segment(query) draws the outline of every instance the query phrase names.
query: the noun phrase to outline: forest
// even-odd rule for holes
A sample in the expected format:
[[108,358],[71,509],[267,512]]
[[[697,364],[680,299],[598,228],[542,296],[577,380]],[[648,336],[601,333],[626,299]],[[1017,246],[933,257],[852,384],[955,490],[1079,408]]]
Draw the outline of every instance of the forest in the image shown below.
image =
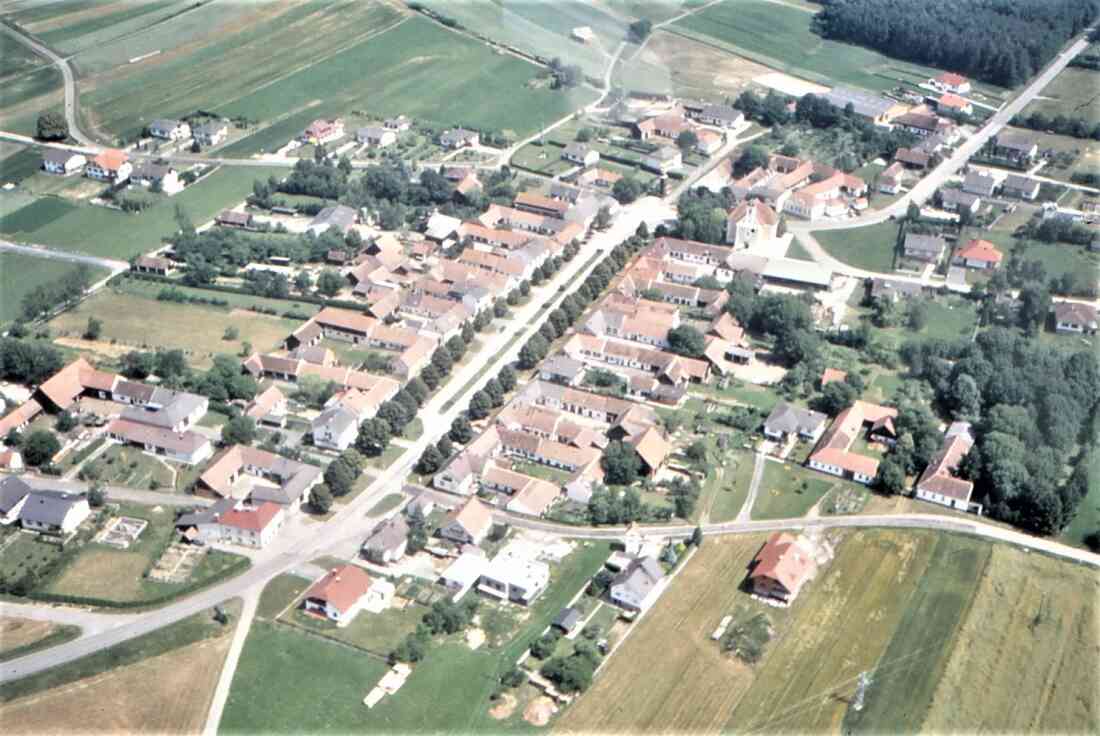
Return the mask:
[[1085,29],[1100,13],[1099,0],[926,0],[918,3],[911,0],[822,0],[823,8],[814,18],[814,30],[825,38],[861,45],[900,59],[953,71],[996,85],[1014,87],[1024,82],[1052,60],[1068,40]]

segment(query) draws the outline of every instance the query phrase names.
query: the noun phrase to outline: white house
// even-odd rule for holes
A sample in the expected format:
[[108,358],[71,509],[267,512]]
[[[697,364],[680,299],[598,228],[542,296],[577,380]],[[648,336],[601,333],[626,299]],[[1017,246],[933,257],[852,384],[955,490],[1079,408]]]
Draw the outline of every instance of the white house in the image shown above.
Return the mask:
[[157,138],[174,141],[185,140],[191,137],[191,128],[189,124],[183,121],[168,119],[158,119],[153,121],[148,127],[150,135]]
[[600,157],[598,152],[583,143],[575,142],[569,144],[563,149],[562,156],[563,159],[583,166],[591,166],[597,163]]
[[115,184],[119,184],[129,179],[132,167],[125,152],[117,149],[105,149],[86,164],[85,175],[90,178]]
[[678,148],[671,146],[663,146],[649,154],[643,159],[643,166],[658,173],[664,174],[679,168],[683,165],[682,153]]
[[369,126],[358,129],[356,136],[359,142],[371,145],[377,147],[385,147],[394,144],[397,140],[397,134],[395,130],[380,126]]
[[226,122],[222,120],[212,120],[205,123],[195,126],[192,131],[192,135],[195,141],[204,146],[211,146],[216,145],[226,140],[228,136],[228,126]]
[[331,570],[318,580],[307,590],[302,604],[305,611],[322,616],[334,622],[340,627],[346,626],[367,605],[374,583],[366,571],[354,565],[349,564]]
[[664,574],[657,560],[651,557],[633,559],[612,581],[610,588],[610,599],[616,604],[630,611],[646,611],[660,595]]
[[86,165],[88,159],[82,154],[64,149],[48,149],[43,156],[43,169],[49,173],[67,175],[78,171]]
[[19,520],[23,528],[44,533],[64,536],[73,532],[92,512],[85,496],[58,491],[42,490],[32,490],[25,499],[19,512]]
[[1054,304],[1055,326],[1057,332],[1082,334],[1087,333],[1095,334],[1098,329],[1098,320],[1097,309],[1089,305],[1077,302],[1059,302]]
[[513,544],[508,546],[493,558],[483,572],[478,585],[478,591],[499,599],[527,605],[534,601],[548,585],[551,576],[548,564],[535,559],[531,552]]

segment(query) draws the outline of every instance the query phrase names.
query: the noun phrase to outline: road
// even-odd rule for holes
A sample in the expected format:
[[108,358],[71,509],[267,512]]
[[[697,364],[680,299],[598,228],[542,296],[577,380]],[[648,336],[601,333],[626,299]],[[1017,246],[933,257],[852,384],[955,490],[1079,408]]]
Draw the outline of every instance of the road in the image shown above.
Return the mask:
[[36,53],[46,58],[59,68],[63,76],[65,104],[65,116],[70,135],[81,144],[94,147],[95,142],[91,139],[80,129],[79,122],[76,112],[76,92],[75,79],[71,66],[66,58],[59,55],[34,39],[19,32],[9,26],[0,24],[0,31],[31,49]]
[[212,700],[203,731],[203,736],[216,736],[221,717],[228,698],[230,689],[237,665],[258,606],[261,590],[261,586],[256,586],[242,594],[243,601],[242,608],[226,658],[223,664]]
[[130,266],[127,262],[118,260],[77,254],[69,252],[52,250],[39,246],[33,246],[14,243],[4,240],[0,240],[0,251],[12,252],[70,262],[70,263],[91,265],[108,269],[114,274],[127,270]]

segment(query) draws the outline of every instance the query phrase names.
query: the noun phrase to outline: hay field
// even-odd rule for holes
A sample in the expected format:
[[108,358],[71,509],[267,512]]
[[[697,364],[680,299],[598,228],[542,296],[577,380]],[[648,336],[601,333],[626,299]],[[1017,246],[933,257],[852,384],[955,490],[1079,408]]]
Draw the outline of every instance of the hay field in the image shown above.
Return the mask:
[[737,96],[746,89],[754,78],[770,72],[769,68],[756,62],[679,34],[657,31],[650,38],[644,49],[616,67],[616,81],[629,90],[656,93],[669,93],[676,96],[718,100]]

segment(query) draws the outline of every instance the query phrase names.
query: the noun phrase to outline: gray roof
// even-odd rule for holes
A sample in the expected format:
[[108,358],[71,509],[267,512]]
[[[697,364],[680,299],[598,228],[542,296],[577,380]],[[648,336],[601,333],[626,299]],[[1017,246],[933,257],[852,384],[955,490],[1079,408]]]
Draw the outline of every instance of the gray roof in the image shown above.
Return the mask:
[[314,218],[310,223],[310,226],[326,225],[339,227],[343,229],[347,229],[354,225],[357,218],[356,211],[353,209],[344,205],[336,205],[322,209]]
[[569,202],[574,203],[582,196],[583,192],[580,188],[558,182],[552,182],[549,194],[551,198],[564,200]]
[[801,408],[784,402],[777,405],[765,421],[765,426],[769,432],[790,434],[795,433],[802,433],[811,434],[826,422],[828,418],[825,414],[811,410]]
[[907,297],[918,296],[922,294],[925,288],[922,284],[906,281],[878,278],[873,278],[871,286],[871,298],[884,297],[892,297],[896,296]]
[[148,402],[153,405],[162,404],[161,408],[152,410],[140,407],[126,407],[121,414],[123,419],[164,428],[172,428],[194,412],[206,404],[207,398],[195,394],[184,392],[175,393],[157,386]]
[[226,122],[222,120],[212,120],[194,127],[193,128],[193,132],[200,134],[211,135],[223,130],[227,130],[228,126]]
[[136,179],[160,180],[175,168],[166,164],[160,164],[150,161],[140,161],[133,167],[132,177]]
[[346,409],[341,405],[335,405],[325,410],[311,422],[312,431],[316,433],[321,428],[327,428],[335,434],[340,435],[350,427],[358,424],[358,418],[356,414]]
[[1031,191],[1040,188],[1040,182],[1035,179],[1015,174],[1009,174],[1003,182],[1005,188],[1021,191]]
[[798,260],[784,257],[785,258],[770,258],[762,274],[764,278],[803,283],[826,287],[832,283],[833,271],[815,262]]
[[72,507],[85,498],[81,495],[49,490],[34,490],[29,493],[26,501],[20,512],[19,517],[21,521],[29,521],[42,525],[60,526]]
[[1023,152],[1028,152],[1037,143],[1037,139],[1035,135],[1022,131],[1008,130],[1004,130],[996,135],[995,141],[997,147],[1006,148]]
[[966,435],[972,440],[974,439],[972,431],[972,426],[970,422],[962,421],[953,421],[945,433],[945,438],[950,438],[959,435]]
[[43,155],[43,160],[49,162],[60,165],[66,164],[69,160],[75,156],[82,155],[74,151],[62,149],[47,149]]
[[663,579],[664,575],[657,560],[650,556],[633,559],[612,581],[612,587],[625,587],[634,593],[639,598],[643,598]]
[[391,518],[376,527],[364,546],[366,550],[382,552],[394,550],[407,540],[409,529],[408,525],[403,517],[399,515]]
[[980,202],[980,198],[978,195],[955,188],[945,188],[940,190],[941,201],[968,208],[972,207],[974,202]]
[[847,87],[839,86],[822,95],[829,103],[841,109],[845,109],[848,104],[852,105],[855,113],[862,116],[873,118],[881,116],[891,109],[896,103],[890,99],[864,91]]
[[6,514],[13,508],[26,496],[33,491],[32,487],[29,485],[18,476],[5,476],[0,478],[0,514]]
[[592,149],[584,143],[574,142],[566,145],[564,150],[567,155],[574,157],[582,158],[586,156]]
[[479,134],[477,132],[461,128],[447,130],[442,134],[440,139],[442,143],[446,144],[450,143],[461,142],[471,139]]
[[937,257],[942,254],[946,246],[946,242],[942,237],[922,234],[910,233],[906,235],[904,243],[904,249],[907,254],[912,253],[919,253]]
[[576,608],[568,607],[560,611],[553,621],[553,625],[559,627],[568,632],[572,630],[581,620],[581,614]]
[[213,523],[217,520],[219,516],[233,509],[238,500],[231,498],[225,498],[219,500],[211,506],[180,515],[174,523],[177,528]]
[[991,176],[986,175],[976,171],[971,171],[966,176],[963,186],[964,191],[975,194],[986,196],[991,195],[996,187],[996,180]]
[[709,105],[703,108],[701,112],[701,116],[709,119],[718,119],[730,122],[735,122],[741,119],[744,115],[738,110],[730,105],[720,104],[715,105]]
[[150,124],[149,128],[168,129],[176,128],[182,124],[182,121],[174,119],[154,119]]
[[584,363],[574,359],[564,354],[557,354],[544,361],[540,370],[552,375],[560,375],[571,379],[577,376],[580,372],[584,370]]

